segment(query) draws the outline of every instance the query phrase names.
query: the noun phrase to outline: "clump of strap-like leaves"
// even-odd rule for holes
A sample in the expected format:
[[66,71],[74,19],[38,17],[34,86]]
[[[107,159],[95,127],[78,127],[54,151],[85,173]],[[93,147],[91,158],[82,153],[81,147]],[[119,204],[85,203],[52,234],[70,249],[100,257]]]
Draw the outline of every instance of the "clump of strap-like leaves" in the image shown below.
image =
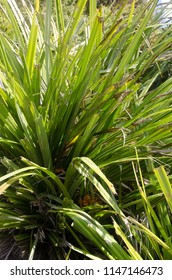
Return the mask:
[[[161,29],[159,18],[154,16],[157,1],[152,0],[147,3],[142,10],[137,10],[134,0],[130,5],[130,14],[124,11],[129,1],[125,1],[118,7],[110,25],[107,17],[103,17],[103,9],[97,9],[97,1],[90,1],[89,17],[84,17],[87,0],[78,0],[70,21],[65,24],[62,1],[46,1],[45,13],[40,10],[39,1],[35,1],[35,7],[29,6],[25,1],[3,0],[0,5],[13,30],[12,35],[0,30],[0,155],[1,159],[0,174],[0,259],[128,259],[168,259],[172,256],[171,231],[171,198],[170,180],[171,152],[170,148],[171,134],[171,81],[170,73],[171,61],[171,26]],[[23,5],[20,10],[18,4]]]

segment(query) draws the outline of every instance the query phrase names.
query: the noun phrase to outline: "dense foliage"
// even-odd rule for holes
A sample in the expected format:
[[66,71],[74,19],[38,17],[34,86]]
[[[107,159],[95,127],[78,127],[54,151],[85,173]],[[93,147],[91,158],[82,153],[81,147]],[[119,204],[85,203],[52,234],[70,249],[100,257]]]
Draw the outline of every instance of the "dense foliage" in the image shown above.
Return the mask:
[[89,16],[84,15],[88,0],[79,0],[70,21],[65,20],[61,0],[46,0],[44,11],[39,6],[39,1],[35,1],[35,7],[24,1],[2,0],[0,5],[4,17],[13,30],[9,34],[2,28],[0,34],[0,155],[1,159],[0,172],[0,259],[7,259],[165,259],[172,259],[172,237],[171,140],[171,99],[172,79],[171,75],[172,53],[171,25],[165,27],[161,22],[162,14],[155,15],[157,0],[151,0],[141,9],[137,9],[136,1],[131,1],[130,7],[127,1],[117,4],[115,12],[110,9],[107,17],[102,8],[97,9],[97,1],[90,0]]

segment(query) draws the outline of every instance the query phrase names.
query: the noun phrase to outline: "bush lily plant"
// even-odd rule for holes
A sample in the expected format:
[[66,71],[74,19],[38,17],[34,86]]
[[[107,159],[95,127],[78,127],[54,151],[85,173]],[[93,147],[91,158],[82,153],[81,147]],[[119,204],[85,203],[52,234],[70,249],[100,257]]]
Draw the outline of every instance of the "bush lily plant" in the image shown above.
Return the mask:
[[157,3],[155,0],[148,1],[141,11],[135,8],[135,0],[130,5],[130,12],[126,14],[127,0],[110,10],[108,17],[103,17],[103,8],[96,9],[96,1],[89,1],[89,16],[85,16],[86,0],[78,0],[70,21],[65,25],[62,0],[47,0],[45,13],[40,10],[39,1],[35,1],[35,6],[27,5],[26,1],[21,1],[22,9],[18,5],[20,1],[2,0],[0,6],[14,30],[11,35],[0,32],[0,155],[1,159],[0,174],[0,237],[1,259],[78,259],[172,259],[171,184],[170,168],[171,160],[171,88],[170,65],[172,40],[171,33],[171,26],[161,29],[159,17],[154,14]]

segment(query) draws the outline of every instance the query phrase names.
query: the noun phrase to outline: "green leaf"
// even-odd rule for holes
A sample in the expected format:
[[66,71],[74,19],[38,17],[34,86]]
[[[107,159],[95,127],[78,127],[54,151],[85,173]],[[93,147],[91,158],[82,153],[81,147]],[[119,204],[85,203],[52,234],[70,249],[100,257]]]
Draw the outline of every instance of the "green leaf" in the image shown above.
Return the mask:
[[74,222],[74,228],[78,230],[80,232],[88,239],[92,241],[104,254],[106,256],[110,259],[124,259],[128,260],[131,259],[130,257],[124,250],[110,234],[105,230],[101,224],[100,224],[89,215],[80,210],[70,209],[64,208],[63,210],[65,214],[71,218]]
[[27,53],[26,56],[26,63],[28,70],[29,75],[30,77],[30,81],[32,78],[33,72],[35,61],[36,50],[37,44],[38,29],[38,25],[36,21],[36,14],[34,14],[33,19],[32,25],[31,27],[30,36],[29,40]]
[[171,212],[172,212],[172,187],[165,170],[163,166],[161,166],[155,169],[154,170],[156,176],[159,183],[161,189],[164,195],[169,207]]

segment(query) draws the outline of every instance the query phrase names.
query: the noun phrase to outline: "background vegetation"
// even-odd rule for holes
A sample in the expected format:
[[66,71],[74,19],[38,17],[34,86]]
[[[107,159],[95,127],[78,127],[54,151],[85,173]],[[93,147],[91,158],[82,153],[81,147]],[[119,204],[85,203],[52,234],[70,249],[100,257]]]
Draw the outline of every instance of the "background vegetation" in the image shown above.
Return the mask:
[[[0,34],[0,155],[1,159],[0,172],[0,259],[164,259],[172,259],[172,237],[171,140],[171,68],[172,48],[171,25],[165,25],[160,21],[164,13],[155,14],[157,1],[151,0],[139,9],[135,0],[119,2],[107,9],[97,8],[98,1],[78,0],[71,16],[67,21],[61,0],[47,0],[41,9],[38,0],[33,7],[25,1],[1,1],[1,20],[8,23],[8,33],[3,25]],[[86,11],[87,1],[90,5],[87,16]]]

